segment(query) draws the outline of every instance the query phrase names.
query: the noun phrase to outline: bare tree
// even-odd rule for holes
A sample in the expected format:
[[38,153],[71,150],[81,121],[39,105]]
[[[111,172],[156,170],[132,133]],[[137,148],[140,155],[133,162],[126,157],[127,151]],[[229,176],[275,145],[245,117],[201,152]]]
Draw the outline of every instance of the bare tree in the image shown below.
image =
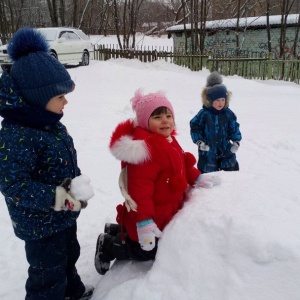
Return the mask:
[[172,12],[174,17],[173,23],[174,25],[186,23],[188,22],[188,19],[190,15],[190,11],[189,8],[188,3],[190,0],[170,0],[169,2],[165,2],[165,6],[166,4]]
[[[113,4],[114,6],[114,12],[115,28],[120,49],[135,48],[135,38],[138,18],[140,9],[142,4],[143,4],[144,0],[126,0],[120,1],[114,0]],[[123,43],[121,43],[120,35],[122,32],[123,38]]]
[[[50,15],[52,26],[59,26],[58,19],[58,13],[56,0],[47,0],[48,7]],[[76,1],[78,0],[73,0]]]
[[91,0],[87,0],[87,1],[84,8],[80,19],[78,28],[82,28],[81,27],[83,20],[84,17],[87,10],[87,8]]
[[300,26],[300,12],[298,15],[298,25],[295,33],[295,37],[293,45],[293,54],[292,52],[293,57],[296,57],[297,54],[299,59],[300,54],[298,52],[298,54],[296,53],[298,41]]
[[64,0],[60,0],[60,7],[59,14],[60,12],[61,25],[64,26],[66,25],[65,16],[65,9]]
[[0,37],[2,41],[2,43],[7,43],[7,40],[11,31],[10,30],[10,25],[8,21],[9,19],[7,15],[6,4],[4,1],[1,1],[0,4],[0,30],[1,34]]
[[81,17],[80,26],[86,33],[91,34],[89,33],[100,34],[107,34],[106,29],[107,31],[108,27],[113,28],[112,8],[113,0],[88,0],[83,13]]
[[212,3],[212,11],[211,15],[213,20],[227,19],[232,18],[253,17],[261,15],[265,13],[265,0],[213,0]]
[[187,19],[188,18],[184,17],[190,14],[186,11],[189,11],[189,9],[187,5],[187,2],[184,0],[182,0],[183,19],[184,32],[185,40],[185,53],[189,52],[188,51],[188,32],[186,27]]
[[120,39],[120,26],[118,21],[119,19],[119,12],[117,0],[113,0],[114,14],[115,28],[118,42],[119,46],[122,50],[123,47]]
[[270,21],[269,23],[270,12],[271,0],[266,0],[266,6],[267,4],[266,11],[266,18],[267,34],[267,44],[269,55],[272,51],[271,38]]
[[279,57],[285,59],[287,54],[286,51],[286,37],[287,23],[287,19],[290,12],[295,2],[295,0],[282,0],[281,9],[281,26],[280,30],[279,49]]
[[210,9],[211,1],[209,0],[205,0],[201,1],[201,6],[200,15],[201,13],[199,33],[200,37],[200,45],[199,43],[200,52],[203,53],[205,48],[206,27],[206,22],[208,18]]
[[241,0],[237,0],[237,8],[236,25],[236,48],[237,52],[236,50],[236,55],[239,56],[240,52],[240,42],[239,35],[240,29],[239,25],[241,14]]

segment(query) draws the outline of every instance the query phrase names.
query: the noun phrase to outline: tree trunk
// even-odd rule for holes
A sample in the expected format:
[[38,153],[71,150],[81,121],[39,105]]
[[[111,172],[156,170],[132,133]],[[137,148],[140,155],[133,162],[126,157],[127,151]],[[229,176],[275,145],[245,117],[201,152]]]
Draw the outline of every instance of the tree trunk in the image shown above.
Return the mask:
[[59,9],[60,14],[61,24],[62,26],[66,26],[65,17],[65,7],[64,2],[65,2],[64,0],[60,0],[60,11]]
[[77,27],[77,23],[78,9],[78,0],[73,0],[73,17],[72,24],[73,22],[73,27]]
[[[189,52],[188,51],[188,45],[187,38],[188,40],[186,25],[186,18],[183,17],[184,32],[185,42],[185,53]],[[184,0],[182,0],[182,4],[183,16],[187,15],[186,14],[186,1]]]
[[267,0],[266,16],[267,32],[267,38],[268,42],[267,40],[268,53],[270,54],[272,51],[271,38],[270,25],[269,21],[270,11],[270,0]]
[[295,59],[297,55],[299,59],[300,56],[300,53],[298,52],[297,54],[296,52],[298,41],[299,34],[300,24],[300,12],[298,15],[298,25],[295,33],[295,37],[293,45],[293,56]]
[[113,0],[114,14],[114,20],[116,33],[118,42],[120,49],[123,49],[122,44],[120,38],[120,31],[119,24],[118,19],[119,21],[118,15],[119,15],[118,11],[117,0]]
[[56,0],[47,0],[48,7],[51,21],[53,27],[57,27],[58,25],[58,18],[57,9]]
[[236,56],[239,56],[240,54],[240,46],[239,35],[240,29],[239,25],[240,17],[241,0],[238,0],[237,12],[237,16],[236,31]]

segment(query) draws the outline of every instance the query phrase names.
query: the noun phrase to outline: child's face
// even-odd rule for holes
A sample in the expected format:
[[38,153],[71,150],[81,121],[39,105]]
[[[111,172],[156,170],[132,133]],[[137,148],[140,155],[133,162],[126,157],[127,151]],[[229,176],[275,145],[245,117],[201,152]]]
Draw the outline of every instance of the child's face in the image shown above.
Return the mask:
[[158,115],[156,115],[150,116],[149,121],[149,130],[150,132],[159,134],[165,137],[169,137],[173,130],[175,125],[173,117],[171,112],[168,108],[167,113],[162,113]]
[[219,98],[215,100],[214,100],[212,104],[212,107],[216,109],[216,110],[220,110],[224,108],[225,104],[225,98]]
[[50,99],[45,108],[47,110],[57,114],[62,114],[63,112],[64,106],[68,103],[67,99],[66,99],[64,94],[53,97],[53,98]]

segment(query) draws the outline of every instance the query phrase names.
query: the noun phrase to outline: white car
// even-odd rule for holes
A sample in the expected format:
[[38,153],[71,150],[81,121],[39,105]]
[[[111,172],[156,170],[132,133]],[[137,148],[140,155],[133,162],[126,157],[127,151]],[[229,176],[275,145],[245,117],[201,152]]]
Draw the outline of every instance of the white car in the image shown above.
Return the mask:
[[[82,30],[73,28],[59,27],[50,27],[48,28],[37,28],[44,36],[50,46],[50,54],[59,60],[62,64],[67,65],[80,65],[85,66],[89,65],[90,59],[93,59],[94,53],[94,47],[90,39]],[[0,65],[8,65],[13,64],[9,57],[7,53],[7,45],[2,45],[4,46],[0,46]]]

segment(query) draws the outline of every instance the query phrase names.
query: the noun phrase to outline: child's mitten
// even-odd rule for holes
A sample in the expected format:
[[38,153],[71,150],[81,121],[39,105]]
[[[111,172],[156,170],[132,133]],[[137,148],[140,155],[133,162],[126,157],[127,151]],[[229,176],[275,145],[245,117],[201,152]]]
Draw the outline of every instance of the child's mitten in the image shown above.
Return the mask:
[[203,142],[204,141],[199,140],[196,144],[197,144],[199,149],[203,151],[209,151],[210,147]]
[[221,183],[221,179],[218,175],[214,174],[214,175],[205,174],[201,174],[196,181],[195,186],[196,187],[208,188],[212,188],[213,186],[218,185]]
[[67,210],[75,211],[79,211],[81,209],[81,205],[80,201],[78,201],[72,198],[66,191],[62,186],[57,186],[56,189],[55,201],[53,209],[56,211]]
[[239,142],[238,141],[234,141],[232,145],[230,150],[232,153],[236,153],[238,150],[240,146]]
[[146,251],[150,251],[154,248],[156,244],[155,237],[161,237],[162,233],[152,219],[148,219],[137,223],[137,230],[139,242],[142,249]]

